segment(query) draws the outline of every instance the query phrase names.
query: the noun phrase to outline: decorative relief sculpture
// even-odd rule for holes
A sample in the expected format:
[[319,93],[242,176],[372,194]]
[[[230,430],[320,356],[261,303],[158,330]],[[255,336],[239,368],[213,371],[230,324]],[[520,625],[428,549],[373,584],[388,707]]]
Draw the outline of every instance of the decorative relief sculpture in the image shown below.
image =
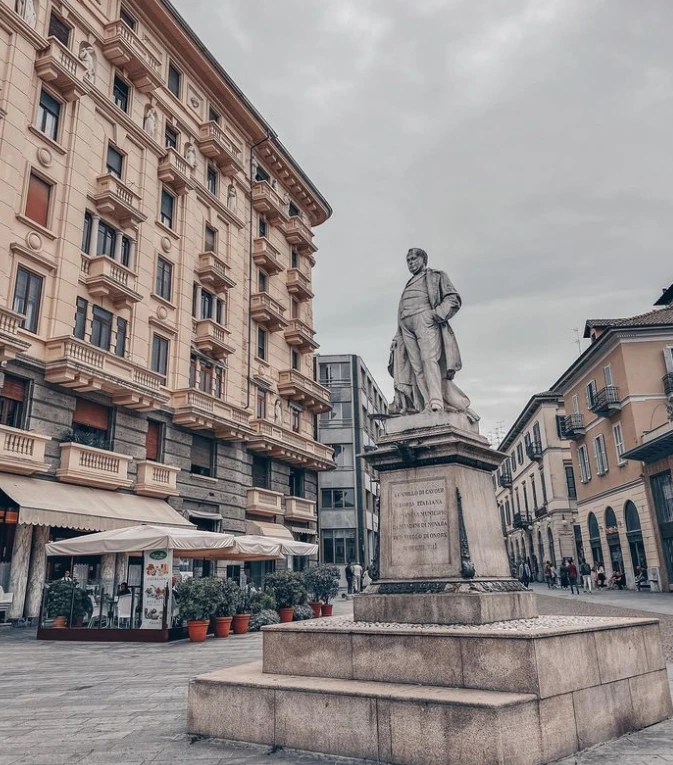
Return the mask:
[[276,425],[282,426],[282,405],[280,399],[276,398],[274,406],[274,421]]
[[36,28],[37,16],[34,1],[32,0],[17,0],[15,8],[20,17],[32,28]]
[[193,144],[188,143],[185,149],[185,159],[188,165],[194,170],[197,168],[197,159],[196,150]]
[[388,369],[394,380],[394,400],[389,410],[392,415],[413,414],[426,410],[431,412],[454,411],[465,413],[473,424],[480,419],[470,408],[470,400],[454,383],[454,376],[462,367],[458,345],[448,320],[461,308],[461,298],[446,274],[427,267],[428,255],[423,249],[413,248],[406,255],[407,265],[412,275],[403,290],[398,313],[398,329],[392,343]]
[[158,119],[157,111],[151,104],[146,111],[143,125],[145,132],[153,138],[156,138],[156,134]]
[[89,43],[85,43],[81,46],[79,57],[85,67],[84,80],[93,84],[95,84],[96,74],[95,68],[96,66],[95,55],[93,47]]
[[232,212],[236,213],[237,209],[237,193],[235,185],[233,183],[229,183],[227,190],[227,208]]

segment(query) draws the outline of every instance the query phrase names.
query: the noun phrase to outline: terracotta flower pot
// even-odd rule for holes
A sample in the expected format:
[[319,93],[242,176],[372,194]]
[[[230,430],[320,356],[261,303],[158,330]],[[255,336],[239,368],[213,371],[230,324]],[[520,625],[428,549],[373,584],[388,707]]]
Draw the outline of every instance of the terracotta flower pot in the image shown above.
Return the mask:
[[294,607],[285,607],[283,608],[278,608],[277,611],[279,615],[281,623],[287,623],[293,621],[294,613]]
[[248,632],[249,623],[251,614],[237,614],[233,617],[232,624],[232,629],[235,634],[244,634]]
[[319,618],[321,615],[321,611],[322,603],[319,601],[312,601],[307,604],[312,608],[313,614],[313,618]]
[[321,611],[323,617],[328,617],[332,616],[333,610],[333,604],[329,603],[322,604]]
[[64,616],[55,616],[53,624],[53,628],[60,629],[64,629],[66,626],[66,617]]
[[187,622],[189,639],[193,642],[204,642],[206,639],[208,628],[210,623],[209,620],[196,620]]
[[230,617],[214,617],[214,633],[216,638],[225,638],[229,636],[233,617],[229,616]]

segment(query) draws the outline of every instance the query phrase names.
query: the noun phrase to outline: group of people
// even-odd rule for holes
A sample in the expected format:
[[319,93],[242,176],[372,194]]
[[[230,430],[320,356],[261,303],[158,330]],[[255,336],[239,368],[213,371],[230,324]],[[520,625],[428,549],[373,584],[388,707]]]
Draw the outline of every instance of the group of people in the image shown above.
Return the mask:
[[345,573],[348,595],[360,592],[368,587],[372,580],[369,574],[368,568],[363,568],[359,563],[350,561],[346,566]]

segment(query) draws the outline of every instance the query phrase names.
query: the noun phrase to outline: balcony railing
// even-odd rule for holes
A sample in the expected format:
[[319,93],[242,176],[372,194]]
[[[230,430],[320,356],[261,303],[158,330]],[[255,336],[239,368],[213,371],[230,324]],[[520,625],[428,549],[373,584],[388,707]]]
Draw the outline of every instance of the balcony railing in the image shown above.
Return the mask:
[[102,391],[110,394],[115,404],[140,411],[149,411],[167,402],[168,396],[161,391],[164,381],[163,376],[127,360],[72,337],[58,337],[46,341],[46,380],[75,390]]
[[256,265],[270,275],[275,275],[284,269],[279,259],[279,251],[264,237],[260,237],[254,240],[253,247],[253,260]]
[[287,520],[308,521],[316,521],[317,517],[316,506],[315,502],[304,498],[294,497],[285,497],[285,517]]
[[213,160],[225,175],[232,176],[238,172],[244,170],[242,151],[226,135],[220,126],[215,121],[210,121],[201,125],[197,142],[202,153],[207,157]]
[[174,409],[173,420],[175,424],[195,430],[210,430],[221,440],[246,440],[253,432],[250,423],[250,417],[248,411],[235,406],[204,392],[189,388],[175,391],[172,396],[171,404]]
[[166,154],[160,161],[158,167],[158,179],[171,188],[179,195],[185,194],[195,187],[192,178],[192,169],[184,158],[172,147],[167,150]]
[[138,35],[121,20],[117,20],[105,27],[102,47],[105,58],[120,68],[125,68],[130,78],[138,90],[144,93],[152,92],[162,85],[161,66],[161,61],[138,36]]
[[197,272],[200,282],[205,286],[210,287],[218,293],[234,287],[236,283],[232,280],[230,273],[230,268],[227,263],[212,252],[204,252],[199,255],[199,261]]
[[137,275],[105,254],[91,258],[82,254],[81,268],[88,291],[94,297],[110,299],[116,308],[130,308],[136,303],[142,300],[142,295],[136,291],[137,283]]
[[295,318],[290,320],[287,328],[284,334],[287,343],[292,346],[301,353],[311,353],[318,349],[319,345],[314,339],[315,332],[303,321]]
[[146,220],[146,216],[139,209],[140,197],[118,178],[111,174],[105,174],[97,177],[97,185],[94,200],[97,208],[100,213],[111,216],[124,227],[132,224],[136,225]]
[[529,459],[534,460],[541,460],[543,456],[543,450],[541,442],[536,440],[534,440],[526,445],[526,452]]
[[140,495],[162,498],[178,495],[177,482],[177,476],[180,472],[180,468],[167,465],[147,460],[136,462],[137,476],[134,491]]
[[513,527],[517,529],[521,529],[525,527],[526,523],[524,517],[519,513],[513,513]]
[[276,457],[289,464],[301,465],[313,470],[325,470],[335,468],[332,448],[315,441],[311,438],[288,430],[271,422],[257,419],[250,422],[256,434],[251,436],[247,447],[252,451],[257,451],[272,457]]
[[0,307],[0,363],[14,359],[19,354],[24,352],[30,347],[30,343],[20,338],[18,333],[24,318],[22,315],[8,309]]
[[288,326],[288,321],[284,318],[285,308],[278,302],[265,292],[256,293],[251,296],[250,311],[253,320],[259,324],[265,327],[271,332],[278,331]]
[[309,278],[297,268],[287,270],[287,288],[289,293],[301,301],[309,300],[313,298],[314,294],[311,289],[311,283]]
[[77,57],[53,36],[49,41],[49,46],[38,52],[35,63],[35,70],[39,78],[47,83],[59,93],[65,101],[71,102],[80,98],[85,92],[82,78],[84,67]]
[[508,488],[512,486],[513,479],[511,473],[507,471],[502,471],[499,477],[499,482],[500,486],[504,488]]
[[61,443],[61,464],[56,473],[57,478],[64,482],[109,489],[128,488],[132,483],[128,478],[128,466],[132,458],[127,455],[113,452],[77,443]]
[[281,397],[299,403],[314,414],[330,411],[331,407],[331,395],[329,390],[305,375],[301,374],[297,369],[279,371],[278,392]]
[[230,333],[228,329],[218,324],[211,319],[205,319],[194,322],[194,345],[203,352],[217,359],[220,359],[227,356],[234,351],[230,341]]
[[583,415],[576,413],[574,413],[565,417],[565,434],[567,439],[575,440],[584,436],[586,432],[586,428],[584,424]]
[[548,511],[547,512],[547,508],[546,504],[541,506],[534,509],[534,514],[535,518],[540,518],[546,516]]
[[662,378],[662,382],[664,389],[664,391],[667,396],[671,396],[673,393],[673,373],[668,373]]
[[281,225],[288,220],[288,203],[285,202],[268,181],[258,181],[253,184],[252,204],[255,210],[265,215],[269,222],[275,225]]
[[0,425],[0,471],[28,475],[48,471],[48,466],[45,462],[45,445],[52,438],[16,428]]
[[621,410],[622,406],[619,394],[619,390],[617,386],[606,386],[595,394],[591,402],[591,411],[602,416],[609,416],[614,413]]
[[250,514],[272,516],[281,516],[284,514],[282,501],[284,497],[282,493],[272,491],[260,488],[255,487],[247,489],[247,496],[246,511]]
[[313,253],[317,249],[313,243],[313,233],[299,216],[293,216],[285,223],[283,227],[286,239],[299,253]]

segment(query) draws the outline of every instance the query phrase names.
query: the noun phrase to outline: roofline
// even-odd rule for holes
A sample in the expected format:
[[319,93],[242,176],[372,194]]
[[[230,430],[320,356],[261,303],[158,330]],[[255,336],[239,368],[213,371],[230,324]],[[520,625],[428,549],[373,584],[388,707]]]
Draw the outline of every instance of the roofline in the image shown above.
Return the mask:
[[327,211],[326,219],[330,218],[333,213],[331,206],[309,177],[280,140],[276,132],[247,97],[197,35],[174,6],[170,0],[159,0],[180,27],[189,37],[212,66],[241,101],[248,110],[259,123],[266,136],[288,159],[296,168],[301,177]]
[[552,391],[547,391],[534,394],[529,400],[498,447],[498,451],[504,451],[514,442],[526,423],[531,419],[533,415],[544,403],[553,402],[557,403],[563,398],[559,393]]
[[661,295],[654,304],[656,306],[667,306],[673,303],[673,283],[669,287],[663,290]]

